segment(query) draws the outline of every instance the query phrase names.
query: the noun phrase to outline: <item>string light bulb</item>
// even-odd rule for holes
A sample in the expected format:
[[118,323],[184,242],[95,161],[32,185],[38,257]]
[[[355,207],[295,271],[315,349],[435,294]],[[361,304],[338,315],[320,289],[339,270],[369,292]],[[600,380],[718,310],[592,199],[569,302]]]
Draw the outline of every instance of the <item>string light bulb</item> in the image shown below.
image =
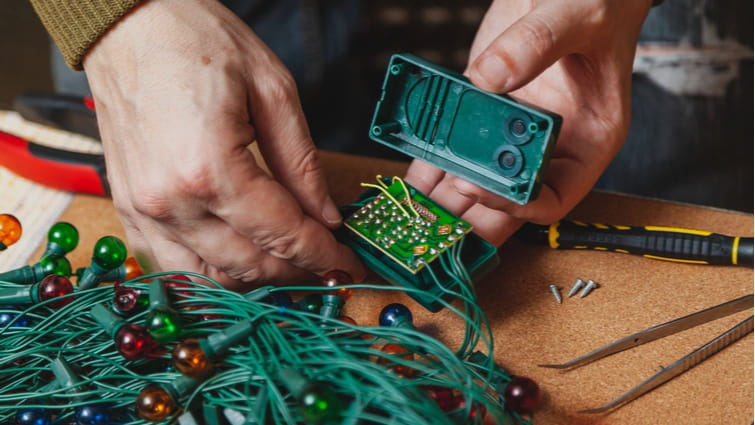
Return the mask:
[[181,331],[181,320],[178,312],[170,306],[165,281],[161,279],[156,279],[150,285],[148,290],[149,296],[150,309],[145,320],[145,327],[156,341],[163,343],[169,342],[177,338]]
[[0,281],[10,282],[23,285],[30,285],[40,281],[49,274],[55,274],[66,277],[71,276],[71,267],[70,263],[65,257],[53,255],[42,257],[40,261],[30,266],[25,266],[6,272],[0,274]]
[[254,329],[251,321],[243,320],[212,334],[207,337],[199,339],[193,338],[187,339],[178,344],[172,353],[173,365],[180,372],[188,377],[197,378],[208,375],[215,368],[213,363],[225,355],[229,349],[249,337]]
[[514,376],[512,380],[506,385],[503,394],[507,407],[513,411],[522,414],[529,414],[536,410],[540,405],[542,398],[539,387],[536,382],[529,378],[521,376]]
[[381,326],[401,328],[415,329],[413,322],[413,316],[410,310],[404,304],[398,303],[393,303],[385,306],[381,311],[379,315],[379,323]]
[[309,380],[297,371],[290,368],[284,368],[279,371],[279,377],[283,383],[289,390],[294,397],[299,401],[299,409],[306,422],[313,424],[318,424],[335,422],[341,418],[343,411],[343,407],[340,399],[335,392],[333,392],[327,384],[319,381]]
[[139,417],[147,421],[154,422],[161,422],[176,412],[178,407],[174,397],[162,387],[154,384],[150,384],[141,391],[137,397],[136,406],[137,413]]
[[346,301],[353,295],[353,290],[349,288],[344,288],[345,285],[352,285],[354,281],[350,274],[342,270],[335,269],[324,274],[321,280],[321,284],[334,290],[327,293],[327,294],[336,295],[342,298]]
[[113,286],[114,291],[113,300],[113,307],[117,314],[130,315],[145,310],[149,303],[147,296],[139,290],[123,285],[119,282],[116,282]]
[[50,425],[52,422],[52,416],[49,410],[42,408],[26,408],[19,411],[16,416],[16,425]]
[[106,236],[101,238],[95,243],[93,255],[90,265],[84,270],[78,283],[78,290],[82,290],[89,289],[96,286],[101,282],[104,275],[122,265],[126,259],[127,255],[127,250],[125,244],[118,238],[114,236]]
[[74,417],[75,421],[77,425],[110,425],[111,421],[111,417],[110,408],[104,404],[97,403],[95,404],[87,405],[77,408]]
[[22,227],[20,221],[14,216],[10,214],[0,214],[0,251],[4,250],[8,247],[16,243],[20,238],[22,234]]
[[128,360],[137,360],[145,358],[151,355],[158,346],[147,330],[143,327],[134,323],[128,323],[116,315],[101,304],[97,304],[91,309],[91,313],[95,320],[114,340],[116,349],[122,356]]
[[393,343],[386,343],[380,350],[388,356],[380,357],[378,359],[378,364],[386,366],[390,366],[391,370],[398,375],[404,377],[413,377],[416,371],[413,369],[405,365],[397,363],[393,359],[399,358],[408,361],[414,361],[414,354],[407,348],[399,344]]
[[78,246],[79,238],[79,232],[73,225],[67,222],[56,222],[49,230],[47,236],[48,241],[43,257],[50,255],[63,256],[72,251]]
[[61,298],[49,303],[48,306],[55,308],[63,307],[72,301],[72,297],[66,296],[73,293],[73,286],[68,278],[52,274],[44,278],[41,282],[28,286],[6,287],[0,289],[0,305],[24,305],[35,304],[58,298]]

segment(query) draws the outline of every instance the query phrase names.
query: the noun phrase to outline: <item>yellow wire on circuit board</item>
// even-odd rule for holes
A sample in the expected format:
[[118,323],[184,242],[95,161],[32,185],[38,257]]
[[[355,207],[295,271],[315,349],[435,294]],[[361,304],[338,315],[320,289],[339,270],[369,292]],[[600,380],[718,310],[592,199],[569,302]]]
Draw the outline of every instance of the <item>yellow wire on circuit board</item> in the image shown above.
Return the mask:
[[[408,219],[412,217],[408,212],[394,196],[388,192],[387,188],[384,185],[380,178],[382,176],[378,175],[377,179],[380,184],[365,183],[363,182],[359,184],[363,187],[367,187],[374,188],[379,190],[395,204]],[[408,190],[407,195],[408,197]],[[410,204],[412,203],[408,202]],[[414,208],[411,209],[414,210]]]
[[392,183],[399,182],[403,189],[405,193],[406,200],[409,207],[414,213],[417,218],[421,218],[419,213],[414,206],[412,200],[410,193],[405,183],[400,177],[394,176],[392,179]]

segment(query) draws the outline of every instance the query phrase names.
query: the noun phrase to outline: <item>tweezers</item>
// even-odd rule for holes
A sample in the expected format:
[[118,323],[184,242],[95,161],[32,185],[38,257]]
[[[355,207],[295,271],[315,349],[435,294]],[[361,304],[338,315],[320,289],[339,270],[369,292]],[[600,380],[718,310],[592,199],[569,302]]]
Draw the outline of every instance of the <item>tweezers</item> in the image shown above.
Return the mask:
[[[573,360],[562,364],[542,364],[538,366],[559,369],[571,369],[582,366],[605,357],[682,331],[753,307],[753,293],[745,296],[732,300],[644,330],[625,337]],[[583,410],[579,413],[600,413],[617,408],[637,398],[692,368],[711,356],[753,331],[753,316],[750,317],[675,362],[615,399],[598,408]]]

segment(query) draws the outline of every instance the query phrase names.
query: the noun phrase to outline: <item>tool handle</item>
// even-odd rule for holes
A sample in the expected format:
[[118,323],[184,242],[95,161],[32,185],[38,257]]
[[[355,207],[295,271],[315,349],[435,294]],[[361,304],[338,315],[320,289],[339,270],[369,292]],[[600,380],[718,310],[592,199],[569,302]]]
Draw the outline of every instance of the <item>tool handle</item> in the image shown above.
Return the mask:
[[628,226],[591,224],[574,221],[562,221],[548,226],[540,226],[527,224],[520,234],[526,240],[546,242],[553,248],[564,249],[589,249],[627,253],[662,260],[698,264],[737,265],[753,266],[753,238],[727,236],[706,231],[671,227],[649,226]]
[[42,92],[26,92],[15,96],[13,107],[24,119],[63,130],[99,139],[99,134],[93,100],[89,97],[76,96]]
[[104,196],[109,194],[103,155],[99,155],[61,150],[33,143],[8,133],[0,131],[0,165],[5,167],[22,177],[47,186],[68,191]]

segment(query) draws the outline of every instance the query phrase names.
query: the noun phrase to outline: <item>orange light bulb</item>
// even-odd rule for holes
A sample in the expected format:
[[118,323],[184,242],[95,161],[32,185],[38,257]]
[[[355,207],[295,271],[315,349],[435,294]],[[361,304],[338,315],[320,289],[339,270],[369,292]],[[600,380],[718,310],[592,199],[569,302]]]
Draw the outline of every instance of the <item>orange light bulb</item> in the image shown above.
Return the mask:
[[414,360],[414,354],[407,348],[399,344],[391,343],[387,343],[380,350],[389,356],[378,358],[378,364],[391,367],[390,368],[393,372],[400,376],[409,378],[414,376],[416,372],[414,369],[405,365],[396,363],[391,359],[400,358],[409,361]]
[[0,250],[3,250],[16,242],[20,239],[22,232],[22,227],[19,221],[15,216],[8,214],[0,214]]
[[173,364],[178,371],[187,376],[195,378],[201,377],[206,375],[213,370],[213,366],[202,349],[197,339],[192,338],[185,340],[176,346],[172,354]]
[[126,274],[125,278],[128,282],[128,280],[132,280],[145,274],[137,261],[134,257],[129,257],[125,260],[124,265],[126,270]]
[[177,409],[176,403],[172,396],[164,389],[157,385],[151,384],[144,388],[139,394],[137,398],[137,405],[136,407],[139,417],[147,421],[154,422],[161,422],[174,413]]

